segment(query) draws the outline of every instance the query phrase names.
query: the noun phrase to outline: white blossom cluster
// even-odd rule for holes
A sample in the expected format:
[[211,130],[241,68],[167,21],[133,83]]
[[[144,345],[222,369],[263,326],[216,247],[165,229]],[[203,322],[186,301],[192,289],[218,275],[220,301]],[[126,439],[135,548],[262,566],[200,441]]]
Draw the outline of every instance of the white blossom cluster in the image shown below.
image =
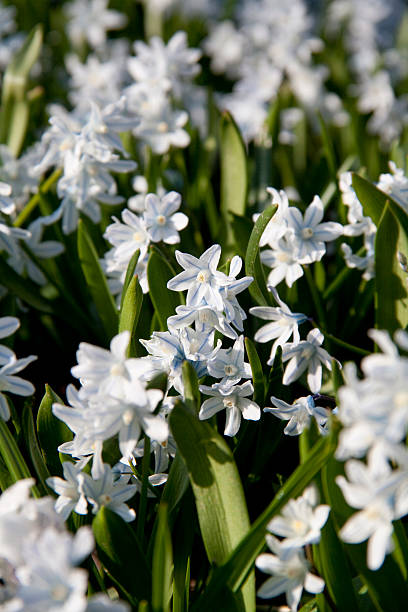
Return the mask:
[[[371,570],[376,570],[382,565],[385,555],[393,549],[393,522],[408,513],[408,457],[405,442],[408,426],[408,399],[407,386],[408,358],[398,353],[397,343],[404,352],[408,351],[408,334],[400,330],[395,335],[396,345],[385,331],[371,330],[370,336],[382,351],[365,357],[360,364],[364,378],[358,378],[355,363],[346,364],[344,373],[347,384],[339,389],[338,417],[342,424],[336,456],[340,460],[345,461],[345,472],[347,479],[340,475],[336,480],[348,504],[359,510],[345,523],[340,532],[340,537],[347,543],[358,543],[368,539],[367,564]],[[365,456],[366,462],[361,461]]]
[[[24,358],[17,358],[14,352],[6,346],[0,344],[0,418],[6,421],[10,418],[10,409],[4,392],[11,393],[22,396],[28,396],[34,393],[35,389],[31,382],[25,380],[15,375],[22,370],[38,357],[32,355]],[[20,327],[20,322],[16,317],[6,316],[0,318],[0,338],[4,338],[13,334]]]
[[246,141],[262,138],[263,129],[271,102],[275,99],[282,83],[286,82],[295,96],[306,111],[320,109],[325,116],[329,115],[336,122],[344,126],[345,115],[339,98],[333,93],[329,94],[331,100],[326,100],[327,94],[324,88],[324,82],[329,74],[323,65],[313,65],[313,55],[322,50],[323,42],[313,35],[314,21],[303,0],[292,1],[289,5],[283,4],[277,0],[245,0],[239,4],[235,15],[237,25],[230,20],[220,21],[213,26],[208,37],[204,42],[204,50],[211,58],[211,67],[214,73],[224,73],[230,78],[236,81],[232,93],[220,97],[220,105],[230,110],[238,124]]
[[326,252],[326,243],[335,240],[343,234],[343,226],[336,222],[322,222],[324,214],[323,202],[316,194],[311,204],[306,208],[304,216],[297,207],[289,206],[288,197],[284,190],[278,191],[270,186],[267,190],[272,197],[272,203],[279,207],[265,229],[260,241],[260,247],[269,246],[260,253],[261,261],[272,270],[268,276],[268,284],[275,288],[283,279],[289,287],[304,274],[302,266],[321,260]]
[[172,147],[186,147],[190,142],[190,136],[184,128],[189,118],[187,111],[178,109],[179,105],[191,107],[190,113],[195,116],[194,108],[203,107],[204,99],[191,82],[200,71],[199,61],[201,54],[200,50],[187,47],[187,32],[179,31],[172,36],[166,45],[160,37],[152,37],[148,44],[138,40],[133,44],[135,55],[127,60],[127,69],[133,81],[124,91],[130,112],[138,118],[138,124],[133,130],[135,138],[148,145],[155,154],[164,154]]
[[74,47],[81,47],[85,42],[93,49],[100,49],[105,47],[107,42],[107,31],[119,29],[123,28],[127,22],[126,16],[118,11],[107,8],[109,3],[109,0],[72,0],[65,5],[66,14],[68,19],[68,35]]
[[[140,251],[138,262],[135,270],[144,293],[148,292],[148,284],[146,271],[149,256],[148,249],[150,243],[162,242],[172,245],[180,242],[179,231],[183,230],[188,224],[188,218],[183,212],[177,212],[181,204],[181,195],[174,191],[166,193],[163,190],[161,196],[151,193],[142,196],[137,202],[137,208],[134,212],[126,208],[121,213],[122,222],[113,216],[114,223],[108,226],[105,231],[104,236],[113,247],[105,254],[101,264],[108,278],[108,284],[113,295],[118,295],[119,300],[130,260],[136,251]],[[129,207],[132,203],[132,197],[129,201]],[[135,177],[139,179],[143,177]]]
[[59,107],[55,108],[56,113],[50,119],[51,127],[42,135],[41,146],[42,151],[38,151],[38,162],[35,168],[36,173],[42,174],[53,166],[63,169],[62,175],[57,184],[57,196],[62,200],[56,215],[62,216],[62,230],[67,235],[76,229],[80,211],[97,224],[101,219],[100,202],[113,205],[123,202],[123,198],[117,195],[117,184],[109,172],[131,172],[137,167],[134,161],[123,159],[115,151],[127,155],[117,134],[129,130],[135,123],[135,119],[130,117],[127,112],[125,99],[121,98],[118,102],[101,108],[91,100],[86,112],[75,111],[70,113]]
[[120,601],[112,602],[107,595],[100,593],[87,598],[88,582],[87,570],[77,567],[94,550],[94,538],[90,527],[80,527],[74,536],[67,530],[63,521],[53,508],[53,500],[49,497],[34,499],[30,497],[30,488],[35,484],[33,479],[25,479],[19,481],[4,491],[0,496],[0,536],[1,540],[0,561],[0,607],[5,612],[125,612],[129,610],[128,605]]
[[[146,389],[147,368],[143,358],[127,358],[126,354],[130,340],[130,333],[125,331],[112,338],[109,350],[82,342],[77,353],[78,364],[72,368],[71,373],[82,382],[79,391],[71,384],[67,390],[68,407],[54,402],[52,411],[58,418],[65,422],[74,434],[74,439],[59,446],[59,451],[70,455],[77,460],[75,464],[65,462],[64,467],[64,480],[58,477],[48,478],[48,483],[59,495],[55,509],[66,518],[72,510],[80,514],[88,514],[88,503],[92,505],[92,512],[96,513],[101,506],[105,506],[118,514],[126,521],[133,521],[136,513],[124,503],[138,491],[138,483],[131,471],[118,467],[114,469],[102,461],[103,442],[117,436],[120,451],[127,466],[133,465],[137,445],[143,431],[154,443],[166,445],[169,433],[166,417],[166,401],[161,390],[155,389]],[[82,470],[92,456],[91,476]],[[159,402],[164,402],[160,412],[156,414]],[[136,481],[129,485],[130,478]]]
[[366,127],[371,133],[379,135],[384,148],[389,148],[393,141],[397,139],[408,122],[408,98],[405,94],[398,96],[395,90],[398,85],[408,74],[408,58],[394,47],[396,34],[404,3],[399,0],[384,2],[380,0],[332,0],[328,12],[328,32],[332,34],[344,31],[344,43],[349,54],[350,66],[356,82],[351,89],[358,98],[357,107],[362,114],[371,114]]
[[[242,260],[237,255],[231,260],[228,275],[217,270],[222,248],[216,244],[207,249],[199,258],[176,250],[176,260],[185,269],[167,283],[168,290],[187,291],[186,305],[177,306],[175,315],[168,317],[168,332],[153,332],[151,339],[141,341],[150,355],[142,359],[147,367],[149,378],[162,371],[167,372],[169,385],[182,395],[184,391],[182,376],[182,363],[187,360],[196,370],[198,378],[208,375],[219,380],[211,386],[201,384],[200,389],[203,394],[211,397],[202,403],[199,419],[206,419],[226,408],[225,435],[235,436],[239,429],[241,418],[255,420],[260,419],[260,407],[248,398],[254,392],[250,380],[239,386],[240,379],[252,378],[250,366],[244,360],[244,338],[235,331],[242,332],[246,314],[239,304],[236,296],[247,288],[252,281],[252,277],[247,276],[237,279],[242,267]],[[221,349],[221,339],[215,344],[215,331],[236,341],[229,349]]]
[[[270,533],[266,535],[266,542],[273,554],[265,553],[258,556],[256,560],[256,567],[263,572],[273,575],[260,587],[257,593],[258,597],[268,599],[285,593],[288,606],[292,612],[297,610],[304,589],[310,593],[319,593],[323,591],[325,584],[322,578],[311,572],[310,562],[306,559],[303,547],[320,542],[320,532],[327,520],[330,510],[329,505],[318,505],[317,490],[313,485],[306,489],[301,497],[289,501],[283,509],[281,514],[273,518],[266,527]],[[279,539],[270,534],[274,534],[284,539]]]

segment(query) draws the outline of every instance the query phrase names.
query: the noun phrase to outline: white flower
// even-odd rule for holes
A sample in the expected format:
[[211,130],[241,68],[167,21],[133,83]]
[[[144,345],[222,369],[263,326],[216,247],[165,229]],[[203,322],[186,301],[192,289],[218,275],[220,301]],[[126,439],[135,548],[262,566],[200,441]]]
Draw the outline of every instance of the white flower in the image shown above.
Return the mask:
[[231,348],[227,349],[220,349],[216,354],[213,359],[208,362],[208,373],[213,377],[222,379],[218,384],[220,388],[222,387],[226,390],[239,382],[243,378],[252,378],[252,373],[250,365],[244,361],[244,337],[240,336]]
[[113,217],[114,223],[108,226],[105,231],[104,236],[115,248],[111,256],[115,261],[128,263],[136,250],[140,249],[140,258],[145,257],[150,240],[150,236],[144,221],[139,216],[125,208],[121,213],[122,223],[117,218]]
[[321,223],[324,213],[323,203],[318,196],[315,196],[311,204],[308,206],[304,215],[295,207],[290,207],[287,211],[285,217],[288,223],[288,227],[293,231],[297,253],[296,255],[298,263],[306,264],[321,260],[326,250],[325,242],[334,240],[343,234],[343,227],[340,223],[330,222]]
[[199,306],[185,306],[181,305],[176,307],[176,315],[173,315],[167,319],[167,324],[170,331],[184,328],[195,323],[195,331],[208,332],[215,329],[224,335],[235,340],[237,334],[233,328],[227,322],[223,313],[213,309],[205,303]]
[[162,241],[168,244],[175,244],[181,241],[178,232],[185,228],[188,223],[188,218],[184,213],[176,212],[179,208],[181,203],[181,195],[173,190],[160,199],[157,195],[151,193],[146,195],[145,208],[143,218],[147,229],[153,242],[158,242]]
[[[130,331],[123,331],[112,339],[110,345],[110,350],[104,349],[84,342],[80,343],[77,353],[77,358],[78,364],[71,369],[72,375],[79,379],[83,387],[79,395],[84,396],[95,394],[108,394],[119,397],[123,396],[123,386],[125,381],[130,380],[131,374],[131,369],[136,368],[136,372],[140,364],[140,360],[134,359],[127,359],[126,354],[130,339]],[[138,393],[143,393],[143,388],[139,382]]]
[[285,593],[288,604],[292,612],[296,611],[302,594],[303,588],[310,593],[319,593],[323,591],[325,582],[322,579],[309,571],[309,564],[305,557],[303,550],[296,548],[283,548],[281,543],[271,535],[266,535],[266,541],[269,547],[275,554],[272,555],[267,553],[259,555],[256,560],[256,566],[260,571],[273,575],[258,589],[257,596],[266,599],[272,598]]
[[55,511],[62,516],[65,521],[73,510],[77,513],[82,515],[87,514],[87,502],[83,494],[80,490],[80,482],[78,477],[87,459],[76,464],[64,460],[63,467],[63,471],[64,479],[56,476],[47,478],[46,481],[47,485],[55,491],[59,496],[55,503]]
[[134,520],[136,515],[135,511],[127,506],[124,502],[133,497],[137,489],[136,485],[131,485],[127,484],[122,481],[114,481],[114,473],[111,467],[104,463],[98,478],[94,479],[89,475],[83,472],[80,476],[82,483],[82,492],[93,507],[92,514],[96,514],[101,507],[104,506],[116,513],[126,522],[130,522]]
[[316,393],[320,390],[322,379],[322,363],[327,369],[332,370],[331,358],[325,349],[320,347],[324,339],[323,334],[316,328],[308,333],[306,341],[302,341],[298,343],[289,343],[283,346],[282,358],[283,362],[289,361],[286,367],[282,383],[288,385],[301,376],[306,369],[308,370],[307,381],[310,389],[312,393]]
[[250,313],[262,319],[273,321],[263,326],[256,332],[254,337],[255,341],[263,343],[268,342],[272,339],[276,339],[272,347],[270,357],[267,364],[272,365],[274,360],[277,348],[284,345],[293,334],[294,344],[299,343],[300,339],[298,325],[307,320],[307,316],[301,313],[292,313],[288,306],[280,299],[278,294],[274,287],[269,288],[280,307],[253,307],[249,309]]
[[189,361],[196,371],[199,379],[207,373],[207,362],[214,357],[222,342],[218,341],[217,345],[214,349],[214,330],[208,330],[200,332],[187,327],[180,330],[173,330],[162,332],[153,332],[151,340],[139,340],[151,355],[141,359],[146,369],[146,376],[151,377],[160,372],[167,372],[169,386],[173,386],[181,395],[183,392],[182,365],[185,360]]
[[289,208],[289,201],[286,192],[283,190],[278,191],[272,187],[268,187],[267,191],[272,197],[271,205],[277,205],[277,209],[265,229],[261,237],[259,244],[260,247],[264,246],[268,244],[272,247],[284,236],[287,230],[288,224],[286,220],[286,214]]
[[119,29],[125,26],[127,22],[126,16],[114,10],[107,9],[108,0],[73,0],[67,7],[67,13],[69,18],[68,27],[69,36],[75,45],[79,45],[86,41],[94,48],[102,47],[106,41],[106,31],[114,29]]
[[267,529],[271,532],[285,539],[281,543],[281,549],[290,548],[299,548],[308,544],[314,544],[320,541],[321,530],[327,520],[331,508],[327,505],[321,505],[317,506],[317,491],[314,486],[310,486],[304,491],[303,495],[295,500],[291,499],[282,510],[280,515],[273,518],[268,524]]
[[287,286],[291,288],[295,281],[303,275],[303,271],[302,267],[298,261],[293,237],[289,236],[285,236],[277,242],[273,249],[268,249],[261,251],[260,256],[262,263],[271,268],[273,268],[269,274],[267,280],[269,285],[274,287],[285,279]]
[[16,575],[20,583],[17,594],[23,603],[22,609],[28,612],[39,612],[45,610],[58,610],[65,611],[72,610],[83,611],[86,606],[87,572],[83,569],[75,569],[73,566],[81,562],[95,547],[91,527],[81,527],[74,536],[66,532],[62,533],[48,526],[36,539],[28,542],[24,548],[25,564],[16,569]]
[[304,429],[309,427],[311,419],[315,418],[319,431],[323,434],[327,432],[325,428],[328,418],[328,410],[315,404],[313,396],[309,396],[299,398],[291,405],[273,396],[270,398],[275,407],[264,407],[264,412],[269,412],[280,419],[289,421],[283,432],[287,435],[298,435],[302,433]]
[[360,543],[368,538],[367,555],[367,564],[370,570],[376,570],[382,565],[385,555],[393,549],[392,537],[393,529],[392,521],[408,513],[407,475],[405,471],[396,470],[392,471],[388,463],[377,457],[372,451],[368,456],[368,465],[356,460],[348,460],[345,465],[345,470],[348,481],[342,476],[337,476],[336,481],[349,505],[360,510],[349,519],[342,528],[339,535],[344,542],[351,543]]
[[187,253],[182,253],[176,250],[175,255],[178,262],[185,270],[167,282],[167,288],[176,291],[183,291],[188,289],[187,296],[187,305],[201,305],[202,300],[219,311],[223,311],[223,301],[220,292],[220,288],[229,284],[229,278],[224,274],[217,271],[217,267],[221,254],[221,248],[219,244],[213,245],[202,254],[199,259]]
[[210,418],[218,412],[224,409],[226,410],[226,422],[224,435],[235,436],[238,432],[241,421],[241,415],[244,419],[251,420],[259,420],[261,415],[261,411],[259,406],[253,401],[246,398],[253,393],[253,385],[248,381],[241,385],[226,388],[217,383],[210,387],[203,385],[200,386],[200,391],[206,395],[213,396],[209,399],[204,401],[200,409],[199,414],[200,421]]

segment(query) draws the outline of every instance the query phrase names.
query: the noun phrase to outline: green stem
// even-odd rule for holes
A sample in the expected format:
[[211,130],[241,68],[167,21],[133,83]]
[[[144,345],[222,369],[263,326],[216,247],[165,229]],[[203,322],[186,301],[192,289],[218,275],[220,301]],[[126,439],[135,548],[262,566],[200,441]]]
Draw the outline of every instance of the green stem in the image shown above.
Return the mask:
[[305,266],[304,270],[306,279],[308,284],[311,295],[315,306],[319,321],[323,324],[324,327],[327,327],[326,322],[326,317],[322,303],[318,292],[316,286],[311,270],[309,266]]
[[361,348],[346,342],[336,337],[329,333],[320,326],[319,327],[318,323],[312,320],[312,324],[316,327],[318,327],[325,337],[330,340],[335,344],[358,354],[365,356],[370,355],[370,351]]
[[48,192],[52,186],[58,179],[62,173],[62,169],[56,169],[44,183],[40,187],[38,192],[34,195],[32,197],[24,208],[20,213],[15,221],[13,225],[16,227],[21,227],[29,217],[40,201],[41,194],[44,194]]
[[150,459],[150,438],[145,434],[144,445],[144,452],[142,464],[142,483],[140,501],[139,506],[137,530],[137,535],[140,542],[144,542],[144,536],[146,515],[147,503],[148,482]]
[[[354,269],[345,266],[327,288],[323,294],[323,299],[328,300],[342,285],[346,280],[352,273]],[[357,256],[361,256],[364,254],[365,248],[361,247],[356,254]]]

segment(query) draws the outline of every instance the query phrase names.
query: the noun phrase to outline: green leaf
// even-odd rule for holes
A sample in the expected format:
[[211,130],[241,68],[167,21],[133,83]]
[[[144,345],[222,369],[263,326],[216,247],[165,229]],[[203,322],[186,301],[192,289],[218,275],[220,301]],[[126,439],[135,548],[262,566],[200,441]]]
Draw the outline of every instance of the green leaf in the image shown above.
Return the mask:
[[177,452],[170,469],[168,479],[164,488],[161,501],[167,503],[169,520],[170,526],[174,521],[180,502],[187,490],[189,485],[189,480],[187,468],[179,452]]
[[173,600],[172,612],[187,612],[189,605],[190,569],[190,559],[193,545],[195,529],[195,520],[192,520],[194,515],[194,499],[191,490],[182,508],[174,529],[173,534],[174,541],[176,545],[173,552],[174,556]]
[[1,113],[0,118],[0,142],[6,143],[14,155],[18,157],[25,138],[29,117],[30,105],[27,94],[27,88],[29,73],[32,67],[37,60],[41,50],[43,37],[42,26],[37,24],[32,30],[25,41],[8,66],[3,80]]
[[36,426],[40,445],[45,461],[47,467],[52,475],[62,475],[62,470],[58,450],[58,446],[65,442],[72,440],[73,434],[63,421],[59,420],[52,412],[52,407],[53,403],[58,403],[64,405],[63,400],[53,391],[49,385],[45,385],[45,393],[39,407]]
[[224,219],[229,223],[228,213],[233,213],[244,217],[246,208],[248,183],[247,159],[245,146],[239,129],[230,113],[226,111],[222,114],[220,130],[221,146],[221,210],[224,215]]
[[[3,419],[0,419],[0,452],[11,478],[14,483],[21,479],[31,478],[30,472],[18,446],[6,423]],[[41,497],[37,487],[33,486],[32,490],[34,497]]]
[[121,300],[120,311],[122,311],[124,298],[126,294],[129,285],[131,281],[135,274],[136,267],[140,256],[140,251],[138,248],[132,256],[129,262],[126,273],[124,284],[122,290]]
[[47,495],[49,491],[46,484],[46,479],[51,476],[51,475],[47,467],[39,446],[32,413],[31,407],[26,403],[23,410],[22,421],[22,427],[32,463],[36,472],[39,482],[39,487],[43,495]]
[[218,602],[223,586],[228,584],[234,593],[239,589],[252,569],[256,558],[263,548],[265,543],[266,526],[275,515],[279,513],[289,500],[300,495],[306,487],[334,453],[337,445],[337,429],[333,428],[330,435],[319,440],[308,455],[308,459],[296,469],[277,493],[271,503],[252,525],[250,531],[246,534],[221,566],[215,570],[204,593],[192,608],[194,612],[203,612],[209,609]]
[[167,318],[175,314],[176,307],[183,303],[184,299],[179,292],[172,291],[167,289],[167,282],[176,275],[169,261],[155,247],[151,247],[151,251],[148,262],[147,269],[147,273],[149,288],[149,294],[151,299],[162,330],[167,330]]
[[270,305],[270,300],[260,259],[259,252],[259,243],[262,235],[269,222],[272,218],[277,209],[277,206],[270,206],[261,213],[256,222],[250,236],[247,248],[245,260],[245,268],[246,274],[255,278],[249,287],[249,291],[256,303],[263,306]]
[[[249,519],[239,474],[229,447],[221,436],[207,423],[199,420],[195,411],[179,400],[170,415],[170,425],[179,450],[186,464],[195,498],[201,533],[208,558],[211,563],[222,564],[247,532],[249,528]],[[255,610],[255,596],[253,575],[243,589],[242,594],[247,610]],[[192,374],[184,363],[183,368],[184,379]]]
[[402,241],[405,245],[402,252],[408,253],[408,243],[407,238],[392,211],[390,205],[386,204],[384,211],[379,223],[375,243],[375,316],[377,328],[387,330],[392,333],[399,328],[405,329],[408,324],[408,305],[407,276],[398,262],[398,251]]
[[151,592],[151,576],[149,567],[143,551],[133,529],[115,513],[102,506],[93,521],[92,526],[99,558],[106,569],[118,585],[137,600],[145,599],[150,600]]
[[260,360],[254,344],[249,338],[245,338],[245,345],[251,368],[252,372],[253,383],[254,389],[254,393],[253,400],[258,404],[263,405],[265,397],[265,388],[264,379],[261,361]]
[[78,253],[82,269],[98,313],[101,319],[108,339],[110,339],[117,334],[118,328],[118,312],[112,296],[109,290],[105,276],[101,268],[96,250],[82,220],[80,220],[78,226]]
[[126,330],[130,331],[131,337],[127,352],[127,357],[136,357],[136,351],[135,345],[136,339],[136,329],[138,322],[142,305],[143,295],[137,276],[134,276],[128,285],[121,309],[119,321],[119,333]]
[[169,605],[172,593],[173,563],[173,556],[171,538],[167,518],[167,506],[161,502],[158,511],[158,523],[155,538],[152,567],[152,608],[153,612],[167,612],[169,609]]
[[339,610],[346,610],[349,612],[358,612],[359,608],[352,585],[352,576],[347,556],[334,528],[332,517],[329,515],[328,519],[321,532],[321,539],[318,545],[319,563],[318,569],[325,582],[331,597],[333,601]]

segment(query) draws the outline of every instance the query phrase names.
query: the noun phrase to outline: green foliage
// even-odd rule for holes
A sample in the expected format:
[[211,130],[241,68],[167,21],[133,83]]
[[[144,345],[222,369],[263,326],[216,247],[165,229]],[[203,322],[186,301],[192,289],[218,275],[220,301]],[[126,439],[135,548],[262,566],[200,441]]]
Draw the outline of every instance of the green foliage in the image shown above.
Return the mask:
[[111,338],[117,333],[118,325],[118,313],[111,293],[108,287],[105,276],[101,268],[95,247],[87,231],[83,221],[79,221],[78,228],[78,253],[83,273],[87,282],[88,287],[100,318],[103,324],[107,338]]
[[98,512],[93,521],[92,526],[99,558],[117,585],[132,598],[137,601],[145,599],[150,600],[152,584],[150,569],[147,560],[133,529],[116,514],[103,506]]

